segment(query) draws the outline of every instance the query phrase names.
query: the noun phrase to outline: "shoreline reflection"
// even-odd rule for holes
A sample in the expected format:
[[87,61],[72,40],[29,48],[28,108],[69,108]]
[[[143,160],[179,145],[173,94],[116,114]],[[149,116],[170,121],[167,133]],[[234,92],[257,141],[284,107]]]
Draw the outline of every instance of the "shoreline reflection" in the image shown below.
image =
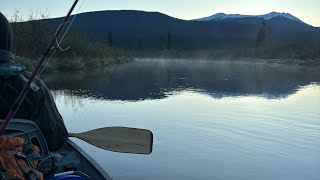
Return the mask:
[[206,94],[214,98],[245,96],[257,96],[269,99],[285,98],[292,94],[296,93],[300,87],[306,86],[320,82],[320,72],[313,69],[286,65],[273,65],[262,63],[236,62],[230,61],[196,61],[170,60],[137,60],[129,64],[115,66],[92,72],[84,71],[73,72],[71,73],[66,72],[46,75],[43,78],[51,91],[62,91],[73,96],[88,97],[95,99],[129,101],[136,101],[152,99],[163,99],[175,92],[192,91]]

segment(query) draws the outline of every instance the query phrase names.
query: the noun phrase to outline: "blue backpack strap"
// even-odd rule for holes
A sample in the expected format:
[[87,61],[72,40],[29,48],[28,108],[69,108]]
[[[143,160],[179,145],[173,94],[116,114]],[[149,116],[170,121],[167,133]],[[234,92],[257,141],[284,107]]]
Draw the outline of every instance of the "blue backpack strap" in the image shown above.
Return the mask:
[[6,63],[0,63],[0,78],[4,78],[5,79],[10,77],[13,76],[17,75],[17,74],[26,70],[25,66],[18,63],[10,62]]

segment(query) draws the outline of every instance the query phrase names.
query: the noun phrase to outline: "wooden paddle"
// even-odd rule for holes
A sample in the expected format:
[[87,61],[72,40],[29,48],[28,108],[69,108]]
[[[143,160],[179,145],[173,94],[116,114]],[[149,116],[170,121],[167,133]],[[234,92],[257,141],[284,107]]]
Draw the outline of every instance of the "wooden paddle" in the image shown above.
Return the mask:
[[149,130],[132,128],[124,127],[104,127],[106,128],[101,128],[81,133],[69,133],[69,137],[75,137],[80,139],[99,148],[111,151],[118,152],[126,153],[143,154],[149,154],[152,152],[153,142],[153,133]]

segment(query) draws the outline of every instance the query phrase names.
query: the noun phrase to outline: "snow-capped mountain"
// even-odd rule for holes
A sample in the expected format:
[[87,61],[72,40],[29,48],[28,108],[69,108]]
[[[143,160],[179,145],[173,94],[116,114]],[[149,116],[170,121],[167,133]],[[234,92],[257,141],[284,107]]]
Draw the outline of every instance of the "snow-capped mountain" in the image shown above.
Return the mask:
[[281,12],[283,13],[277,12],[272,12],[267,14],[261,15],[250,15],[232,14],[218,13],[211,16],[206,17],[198,19],[194,19],[197,21],[202,21],[219,20],[236,18],[240,18],[253,17],[263,18],[267,20],[268,20],[274,17],[282,16],[286,18],[300,22],[302,22],[300,19],[294,16],[289,13],[287,13]]

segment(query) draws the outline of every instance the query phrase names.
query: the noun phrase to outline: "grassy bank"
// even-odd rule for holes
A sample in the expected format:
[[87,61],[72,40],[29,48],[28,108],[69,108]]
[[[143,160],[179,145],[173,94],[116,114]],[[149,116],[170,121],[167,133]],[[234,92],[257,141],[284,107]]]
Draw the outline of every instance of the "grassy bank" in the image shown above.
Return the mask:
[[[116,64],[121,64],[132,61],[132,58],[127,55],[124,55],[124,53],[113,50],[112,53],[114,54],[107,54],[103,56],[94,56],[90,57],[90,54],[85,56],[69,55],[58,55],[50,59],[50,56],[48,56],[45,62],[46,66],[47,67],[43,70],[47,72],[61,71],[78,70],[93,69],[102,68],[110,66]],[[38,56],[22,56],[16,55],[15,60],[17,62],[21,64],[25,65],[28,70],[33,70],[36,65],[39,61],[40,57]]]
[[[120,56],[116,58],[90,58],[76,57],[78,58],[64,57],[65,58],[57,57],[53,58],[49,61],[47,61],[46,66],[44,72],[68,71],[77,70],[90,70],[107,67],[113,65],[118,64],[122,64],[131,61],[132,59],[125,56]],[[24,57],[16,56],[15,61],[21,64],[25,65],[28,70],[33,70],[36,65],[39,61],[40,57],[36,58],[28,58]]]
[[[52,60],[47,65],[45,70],[48,71],[75,70],[90,68],[100,68],[114,64],[124,63],[130,61],[132,58],[123,50],[110,47],[107,42],[103,43],[92,39],[84,33],[75,31],[71,31],[66,34],[60,46],[60,47],[66,50],[56,52]],[[41,11],[31,12],[27,20],[21,18],[18,11],[16,11],[11,20],[11,24],[14,37],[14,53],[16,56],[16,61],[26,66],[31,71],[40,58],[48,44],[53,37],[54,31],[48,27],[48,21],[36,21],[39,19],[44,19],[48,18],[46,13]],[[62,35],[58,38],[58,42],[61,39]]]
[[[60,45],[63,48],[67,49],[62,51],[57,50],[57,51],[53,57],[48,63],[45,70],[48,71],[56,71],[77,70],[89,68],[91,69],[96,68],[100,68],[108,66],[114,64],[119,64],[127,62],[133,59],[124,51],[120,49],[111,48],[106,44],[101,43],[90,40],[86,35],[78,32],[70,32],[68,34]],[[29,70],[33,69],[36,64],[40,58],[50,39],[49,33],[47,34],[43,34],[38,37],[30,36],[30,39],[26,38],[24,39],[19,35],[15,37],[15,49],[16,61],[26,66]],[[33,43],[29,40],[34,39]],[[24,37],[28,37],[26,34]],[[49,55],[47,59],[49,59]]]

